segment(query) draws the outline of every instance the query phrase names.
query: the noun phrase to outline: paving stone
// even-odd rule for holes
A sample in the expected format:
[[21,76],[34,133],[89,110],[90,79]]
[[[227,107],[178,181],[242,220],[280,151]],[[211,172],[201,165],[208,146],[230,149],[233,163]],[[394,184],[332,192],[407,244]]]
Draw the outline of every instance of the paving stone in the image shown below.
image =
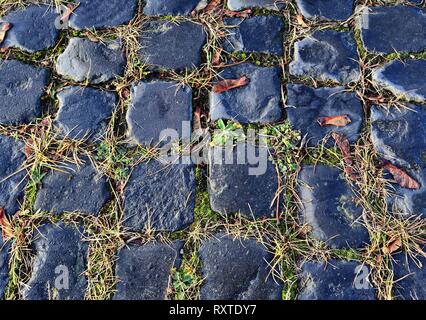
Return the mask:
[[[209,155],[209,190],[211,206],[213,210],[222,214],[231,214],[239,212],[244,215],[250,218],[269,217],[276,214],[276,204],[272,205],[279,187],[279,180],[275,166],[269,158],[269,155],[265,147],[256,147],[249,145],[239,144],[230,152],[226,148],[220,147],[215,147],[210,150]],[[251,154],[256,155],[259,159],[251,159]]]
[[138,0],[126,0],[124,5],[122,0],[110,0],[106,1],[102,0],[79,0],[80,4],[71,16],[68,24],[73,28],[79,30],[87,28],[107,28],[122,25],[128,23],[135,16],[138,5]]
[[84,274],[87,269],[87,261],[88,243],[83,241],[83,228],[59,223],[57,224],[44,224],[35,231],[33,246],[35,256],[32,262],[32,275],[23,293],[24,299],[29,300],[83,300],[87,286],[87,280]]
[[64,88],[57,96],[59,100],[59,109],[58,114],[55,120],[55,125],[62,136],[77,140],[84,139],[93,142],[98,140],[104,135],[107,125],[107,119],[111,116],[117,101],[116,95],[112,93],[91,88],[86,88],[74,86]]
[[9,259],[10,243],[6,243],[3,241],[1,233],[0,234],[0,300],[4,299],[5,290],[7,286],[8,282],[9,266],[8,268]]
[[371,111],[372,125],[372,138],[374,146],[379,154],[387,160],[392,161],[401,166],[414,167],[426,167],[426,109],[422,106],[412,104],[408,104],[405,108],[392,108],[387,110],[378,106],[373,106]]
[[364,12],[360,19],[361,37],[365,48],[369,51],[388,54],[395,52],[417,52],[426,49],[426,14],[424,10],[418,8],[406,6],[388,6],[384,7],[369,7],[368,11]]
[[372,138],[374,147],[380,156],[398,166],[405,171],[420,184],[421,188],[418,190],[412,190],[403,188],[393,183],[389,202],[394,212],[404,215],[421,215],[426,218],[426,127],[426,111],[424,107],[410,104],[405,108],[398,110],[395,108],[388,110],[374,105],[371,110],[372,126]]
[[12,215],[18,211],[23,200],[24,196],[24,190],[27,179],[26,180],[27,171],[22,168],[25,160],[24,149],[24,143],[18,141],[13,138],[0,135],[0,208],[4,209],[8,215]]
[[302,273],[300,277],[300,291],[298,296],[298,300],[376,300],[376,296],[375,291],[368,279],[368,267],[363,265],[359,262],[338,260],[332,259],[327,264],[318,262],[306,262],[302,267]]
[[230,28],[227,31],[229,35],[226,38],[224,42],[224,50],[228,52],[240,51],[252,53],[262,53],[276,55],[284,55],[283,42],[283,36],[285,25],[281,17],[271,15],[269,16],[257,16],[245,19],[235,18],[226,18],[223,23]]
[[189,16],[197,7],[200,4],[201,0],[182,0],[178,1],[174,0],[147,0],[143,11],[145,15],[152,16]]
[[167,292],[169,287],[172,270],[174,268],[179,269],[181,262],[181,252],[183,245],[183,241],[175,241],[169,245],[156,242],[142,246],[131,245],[120,250],[117,263],[116,274],[119,280],[117,287],[117,292],[114,297],[115,300],[163,300],[167,299]]
[[301,203],[301,212],[300,219],[302,223],[308,224],[311,228],[311,234],[314,238],[325,242],[331,247],[337,249],[345,249],[352,248],[357,249],[365,246],[369,241],[369,234],[366,228],[362,224],[362,208],[355,205],[355,195],[349,186],[342,177],[342,173],[339,169],[322,165],[313,166],[311,165],[304,165],[299,175],[298,190]]
[[225,79],[237,79],[243,76],[247,76],[250,80],[249,84],[245,86],[220,93],[211,92],[209,100],[211,117],[212,122],[221,119],[230,119],[242,123],[269,123],[278,121],[282,118],[281,100],[280,69],[273,67],[258,67],[248,63],[242,64],[226,68],[220,73],[218,81]]
[[417,256],[415,261],[405,253],[398,253],[393,258],[394,281],[397,281],[394,285],[394,294],[396,299],[409,300],[426,300],[426,289],[425,285],[426,281],[426,258],[420,255]]
[[296,0],[297,4],[303,16],[307,18],[321,18],[331,20],[343,21],[348,19],[352,15],[354,7],[354,0]]
[[48,82],[49,76],[47,69],[30,66],[17,61],[0,59],[0,124],[7,125],[19,125],[29,123],[41,115],[41,98],[44,92],[44,89]]
[[133,85],[131,97],[132,101],[127,114],[127,121],[129,129],[129,136],[136,142],[143,145],[150,145],[159,146],[171,140],[161,134],[166,129],[173,130],[179,135],[179,139],[189,139],[190,132],[186,133],[183,127],[187,123],[189,128],[191,127],[192,111],[192,89],[187,86],[179,86],[178,83],[167,81],[143,81]]
[[176,24],[170,21],[159,20],[150,22],[145,25],[146,32],[143,33],[140,40],[141,46],[140,54],[143,61],[152,69],[164,68],[169,69],[193,69],[201,64],[201,50],[206,41],[206,36],[201,25],[187,21]]
[[[356,142],[360,135],[363,119],[363,109],[360,99],[353,93],[345,93],[346,88],[342,87],[329,88],[325,87],[316,89],[304,85],[294,84],[287,84],[287,113],[288,119],[294,129],[300,131],[302,136],[306,136],[307,140],[309,146],[315,146],[322,142],[324,138],[328,137],[331,132],[338,132],[346,135],[351,143]],[[335,116],[337,115],[348,115],[352,122],[346,126],[342,127],[330,126],[320,126],[317,120],[321,117]],[[327,143],[330,145],[335,143],[330,138]]]
[[360,75],[357,50],[355,40],[352,32],[339,32],[332,30],[327,30],[323,31],[318,31],[306,38],[295,43],[295,53],[294,60],[290,65],[290,74],[303,77],[311,77],[319,80],[339,82],[344,84],[359,80]]
[[53,46],[56,42],[59,30],[55,27],[55,20],[59,17],[51,6],[39,5],[30,5],[30,6],[12,11],[0,19],[0,26],[6,23],[11,23],[12,27],[6,34],[4,41],[0,46],[2,48],[14,47],[29,52],[34,52],[47,49]]
[[202,265],[202,272],[205,279],[201,289],[201,299],[206,300],[281,300],[282,285],[278,280],[274,280],[269,264],[271,260],[271,256],[263,245],[257,242],[253,239],[234,239],[229,236],[218,234],[208,240],[204,241],[199,251]]
[[150,227],[157,231],[175,231],[184,229],[192,223],[194,218],[195,194],[195,190],[196,184],[195,179],[194,166],[177,162],[172,164],[162,163],[153,159],[152,161],[142,163],[135,167],[124,191],[124,226],[130,230],[138,232]]
[[42,181],[42,185],[37,193],[35,204],[35,209],[56,214],[61,214],[65,212],[78,212],[84,214],[97,215],[109,198],[108,183],[105,177],[100,175],[87,158],[83,158],[84,163],[78,167],[73,164],[68,165],[60,171],[56,170],[49,172]]
[[71,38],[69,44],[65,50],[58,58],[56,69],[59,74],[63,76],[71,79],[77,82],[83,82],[88,81],[93,84],[97,84],[109,81],[124,73],[125,59],[122,52],[120,43],[116,41],[106,44],[96,43],[84,38]]
[[272,10],[279,10],[279,9],[284,7],[283,1],[279,0],[228,0],[227,5],[229,10],[238,11],[249,8],[260,8]]
[[409,60],[404,60],[406,61],[395,60],[378,69],[373,72],[373,80],[377,85],[389,90],[397,96],[399,97],[403,96],[408,100],[419,102],[426,102],[426,84],[424,81],[424,76],[426,73],[426,60]]

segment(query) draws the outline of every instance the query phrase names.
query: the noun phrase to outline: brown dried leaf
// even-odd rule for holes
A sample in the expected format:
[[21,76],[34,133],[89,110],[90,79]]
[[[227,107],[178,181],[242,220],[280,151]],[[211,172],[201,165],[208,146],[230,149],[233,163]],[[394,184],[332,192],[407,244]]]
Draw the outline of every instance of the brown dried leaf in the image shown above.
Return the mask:
[[203,11],[206,12],[207,12],[211,11],[215,9],[221,4],[222,0],[213,0],[211,1],[210,1],[208,5],[205,7]]
[[10,23],[3,23],[0,30],[0,45],[5,40],[7,32],[12,28],[12,24]]
[[247,18],[252,12],[252,10],[251,9],[247,9],[242,11],[238,11],[226,10],[226,9],[222,11],[226,16],[242,18]]
[[242,78],[236,79],[227,79],[220,81],[213,86],[213,92],[216,93],[221,93],[227,91],[247,85],[250,81],[248,77],[244,76],[240,77]]
[[396,182],[402,187],[404,188],[417,190],[420,189],[420,184],[406,173],[406,172],[394,165],[389,162],[385,164],[384,164],[383,168],[387,170],[393,177]]
[[2,233],[2,237],[4,241],[6,241],[12,238],[13,238],[13,229],[11,224],[9,220],[6,215],[4,208],[0,208],[0,226]]
[[394,252],[395,252],[401,248],[402,244],[401,238],[399,236],[398,238],[393,240],[386,246],[382,249],[383,253],[386,254],[391,254]]
[[218,48],[214,54],[212,60],[212,64],[213,66],[217,66],[220,65],[221,59],[221,55],[223,50],[222,48]]
[[194,131],[201,129],[202,129],[201,116],[201,107],[199,106],[197,106],[194,113],[193,122],[193,127]]
[[343,127],[347,125],[352,122],[349,116],[350,115],[344,114],[342,115],[338,115],[326,117],[320,117],[318,118],[318,122],[320,126],[325,126],[330,125],[339,127]]
[[297,15],[296,17],[297,23],[301,26],[306,28],[307,27],[308,27],[307,23],[304,21],[304,17],[301,15]]
[[354,162],[354,161],[351,154],[350,147],[350,143],[347,137],[343,134],[332,132],[332,137],[335,141],[341,152],[344,158],[345,166],[345,171],[348,176],[353,180],[357,180],[357,176],[353,168]]

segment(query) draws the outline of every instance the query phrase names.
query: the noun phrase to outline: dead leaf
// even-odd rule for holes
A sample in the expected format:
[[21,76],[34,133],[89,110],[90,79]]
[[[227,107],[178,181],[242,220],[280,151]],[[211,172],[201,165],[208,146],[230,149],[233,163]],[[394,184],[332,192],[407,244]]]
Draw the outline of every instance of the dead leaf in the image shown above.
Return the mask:
[[221,55],[223,50],[222,48],[218,48],[214,54],[212,60],[212,64],[213,66],[217,66],[220,65],[221,59]]
[[32,155],[33,151],[33,140],[32,138],[28,138],[25,145],[24,150],[25,155],[27,159]]
[[335,141],[341,152],[343,156],[345,165],[345,173],[353,180],[357,180],[357,176],[355,172],[353,167],[354,163],[354,161],[351,154],[350,147],[350,143],[347,137],[343,134],[332,132],[332,137]]
[[391,254],[394,252],[395,252],[401,248],[402,244],[401,238],[399,237],[393,240],[386,246],[382,249],[384,254]]
[[242,11],[238,11],[226,10],[226,9],[222,12],[227,16],[232,17],[245,18],[249,17],[252,12],[252,10],[251,9],[247,9]]
[[202,129],[201,116],[201,107],[199,106],[197,106],[194,113],[193,122],[193,127],[194,131],[201,129]]
[[400,186],[404,188],[417,190],[420,189],[420,184],[406,173],[406,172],[389,162],[386,162],[383,166],[383,168],[389,172],[393,177],[393,178]]
[[6,241],[12,238],[13,238],[13,229],[11,224],[9,220],[6,215],[4,208],[0,208],[0,229],[1,227],[3,241]]
[[4,23],[1,28],[0,31],[0,44],[2,44],[6,37],[7,32],[12,28],[12,24],[10,23]]
[[347,125],[352,122],[349,116],[350,115],[344,114],[343,115],[339,115],[324,117],[320,117],[318,118],[318,122],[320,126],[325,126],[330,125],[339,127],[343,127]]
[[227,79],[220,81],[213,86],[213,92],[216,93],[221,93],[227,91],[247,85],[250,81],[248,77],[244,76],[240,77],[242,78],[236,79]]
[[213,0],[204,8],[203,12],[207,12],[211,11],[215,9],[221,4],[222,0]]
[[70,3],[67,5],[67,9],[63,16],[61,18],[62,21],[67,20],[68,20],[71,15],[80,5],[80,3]]
[[296,18],[298,24],[303,27],[307,28],[308,26],[306,22],[304,21],[304,17],[301,15],[297,15]]

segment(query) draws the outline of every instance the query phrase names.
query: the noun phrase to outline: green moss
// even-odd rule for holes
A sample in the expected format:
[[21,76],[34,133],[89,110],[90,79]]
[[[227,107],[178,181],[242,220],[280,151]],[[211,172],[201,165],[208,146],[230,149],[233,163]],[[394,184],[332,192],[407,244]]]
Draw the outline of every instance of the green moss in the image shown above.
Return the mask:
[[333,253],[337,258],[346,260],[351,261],[360,261],[361,259],[361,254],[355,250],[353,249],[335,249],[331,251],[333,252]]
[[196,167],[196,171],[197,189],[196,193],[195,208],[194,210],[195,220],[207,220],[215,222],[220,220],[221,218],[220,214],[215,212],[211,209],[207,183],[207,177],[205,177],[200,167]]

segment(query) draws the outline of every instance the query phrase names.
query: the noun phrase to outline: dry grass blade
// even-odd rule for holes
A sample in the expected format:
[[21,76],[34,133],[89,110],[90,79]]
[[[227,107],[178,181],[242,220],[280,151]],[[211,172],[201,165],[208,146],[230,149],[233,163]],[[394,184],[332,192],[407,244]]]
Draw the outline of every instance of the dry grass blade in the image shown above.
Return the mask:
[[248,77],[244,76],[240,77],[242,78],[236,79],[227,79],[220,81],[213,86],[213,92],[216,93],[221,93],[227,91],[244,86],[246,86],[250,81]]

